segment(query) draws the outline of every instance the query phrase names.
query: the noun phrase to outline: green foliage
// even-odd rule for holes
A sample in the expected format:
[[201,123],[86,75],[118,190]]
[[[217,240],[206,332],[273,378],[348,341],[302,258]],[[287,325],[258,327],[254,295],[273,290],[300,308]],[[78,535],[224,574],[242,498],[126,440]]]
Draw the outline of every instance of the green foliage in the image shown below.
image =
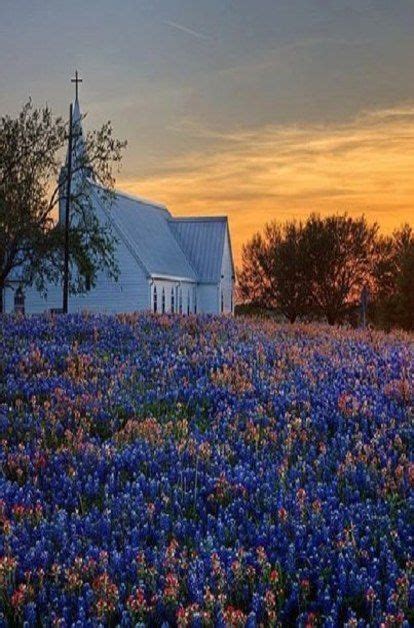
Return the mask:
[[[63,266],[63,230],[54,220],[59,199],[64,203],[67,184],[65,168],[56,182],[68,136],[68,123],[53,116],[49,106],[38,110],[29,100],[16,118],[5,116],[0,119],[0,296],[17,271],[23,283],[34,283],[44,292],[48,281],[61,281]],[[70,288],[72,292],[82,292],[95,284],[98,272],[102,270],[116,278],[115,240],[108,223],[101,224],[92,210],[90,190],[90,177],[109,190],[103,195],[102,202],[109,210],[112,197],[114,179],[112,174],[113,164],[118,163],[125,144],[114,139],[110,122],[83,137],[79,121],[74,137],[74,151],[76,158],[72,174],[73,180],[70,202],[70,265],[71,275]]]

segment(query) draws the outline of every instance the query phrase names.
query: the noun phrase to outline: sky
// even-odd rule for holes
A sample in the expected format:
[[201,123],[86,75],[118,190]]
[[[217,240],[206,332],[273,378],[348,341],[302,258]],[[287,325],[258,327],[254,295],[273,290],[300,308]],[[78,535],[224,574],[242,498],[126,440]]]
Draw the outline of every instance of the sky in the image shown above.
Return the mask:
[[116,183],[119,189],[165,203],[174,215],[228,215],[236,260],[239,264],[242,245],[269,220],[305,219],[310,212],[365,214],[369,221],[377,221],[385,233],[405,222],[414,222],[414,0],[117,0],[0,0],[0,114],[16,114],[29,95],[37,106],[48,103],[57,115],[65,115],[74,91],[69,79],[77,68],[84,80],[79,90],[86,128],[96,128],[111,119],[116,136],[129,142]]

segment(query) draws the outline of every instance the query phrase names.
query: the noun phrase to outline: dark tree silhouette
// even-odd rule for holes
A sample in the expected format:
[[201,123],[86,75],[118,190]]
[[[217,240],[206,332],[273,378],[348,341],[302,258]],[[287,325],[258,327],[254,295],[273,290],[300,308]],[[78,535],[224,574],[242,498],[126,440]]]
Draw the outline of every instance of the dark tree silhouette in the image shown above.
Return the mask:
[[303,226],[294,222],[287,223],[281,226],[274,222],[266,225],[263,234],[255,234],[249,243],[243,247],[242,256],[242,270],[239,276],[240,296],[255,305],[278,311],[288,318],[289,322],[294,322],[298,316],[305,316],[308,306],[308,296],[303,282],[304,276],[303,258],[301,254]]
[[311,309],[315,315],[325,317],[329,324],[340,322],[348,312],[358,304],[363,286],[371,281],[372,271],[376,257],[376,240],[378,229],[378,224],[368,225],[365,217],[353,218],[345,214],[325,217],[325,219],[313,213],[306,222],[303,233],[301,253],[304,259],[305,278]]
[[376,224],[369,226],[364,217],[353,219],[345,214],[322,218],[317,215],[311,215],[305,224],[292,222],[279,226],[275,223],[268,224],[262,234],[256,234],[243,249],[242,260],[242,269],[239,275],[240,294],[243,299],[257,305],[279,311],[292,322],[299,317],[325,318],[331,324],[339,322],[358,304],[363,286],[372,283],[372,269],[377,255],[376,240],[378,228]]
[[408,330],[414,329],[414,233],[410,225],[406,224],[399,229],[395,231],[391,237],[383,237],[378,240],[378,256],[374,271],[375,285],[376,289],[372,317],[375,323],[385,328],[398,327]]

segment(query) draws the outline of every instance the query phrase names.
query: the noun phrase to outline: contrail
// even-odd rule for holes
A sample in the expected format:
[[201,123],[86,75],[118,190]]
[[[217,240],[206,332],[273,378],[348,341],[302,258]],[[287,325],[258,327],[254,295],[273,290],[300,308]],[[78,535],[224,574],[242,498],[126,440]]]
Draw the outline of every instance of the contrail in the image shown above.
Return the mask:
[[191,35],[199,39],[209,40],[208,36],[204,34],[186,27],[178,23],[171,21],[164,21],[165,24],[171,27]]

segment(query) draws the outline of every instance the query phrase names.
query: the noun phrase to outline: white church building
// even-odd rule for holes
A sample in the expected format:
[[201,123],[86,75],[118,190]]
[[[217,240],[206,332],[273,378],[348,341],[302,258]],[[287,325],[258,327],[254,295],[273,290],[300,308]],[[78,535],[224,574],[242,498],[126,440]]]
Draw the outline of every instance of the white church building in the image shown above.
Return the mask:
[[[132,312],[149,310],[158,313],[191,313],[230,314],[234,311],[234,285],[235,275],[229,228],[227,217],[174,217],[164,205],[116,191],[109,210],[103,200],[102,188],[89,178],[88,185],[93,208],[100,220],[108,221],[117,242],[116,253],[119,275],[116,281],[101,272],[94,288],[83,294],[69,296],[69,313],[86,311],[108,313]],[[49,285],[46,298],[33,287],[22,287],[17,279],[4,293],[5,312],[24,311],[27,315],[60,310],[62,306],[62,285]],[[73,123],[82,124],[78,99],[76,98],[73,111]],[[61,206],[59,220],[64,220],[64,210]]]

